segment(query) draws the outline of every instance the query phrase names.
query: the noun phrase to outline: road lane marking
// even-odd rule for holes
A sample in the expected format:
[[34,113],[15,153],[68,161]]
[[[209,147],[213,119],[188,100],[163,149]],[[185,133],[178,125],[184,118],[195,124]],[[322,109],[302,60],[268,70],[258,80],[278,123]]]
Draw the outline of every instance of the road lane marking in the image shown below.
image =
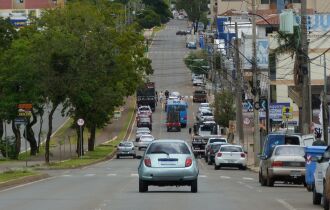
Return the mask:
[[243,177],[243,180],[255,180],[253,178],[247,177]]
[[117,176],[117,174],[109,173],[111,174],[107,174],[107,176]]
[[231,179],[231,177],[227,176],[220,176],[221,179]]
[[139,174],[134,174],[136,173],[129,175],[132,177],[137,177],[138,175]]
[[199,175],[199,177],[204,178],[208,177],[205,175]]
[[55,177],[51,177],[35,181],[20,185],[5,189],[0,191],[0,193],[3,192],[9,191],[12,190],[19,188],[20,188],[30,185],[41,182],[46,181],[48,181],[56,178],[58,177],[53,176]]
[[250,189],[254,189],[255,188],[250,185],[244,183],[240,181],[237,182],[237,183],[242,185]]
[[295,208],[287,202],[285,200],[281,199],[276,199],[276,201],[282,204],[286,209],[291,210],[298,210]]
[[83,176],[87,177],[91,177],[97,175],[95,174],[86,174]]
[[72,175],[70,174],[65,174],[60,177],[72,177]]

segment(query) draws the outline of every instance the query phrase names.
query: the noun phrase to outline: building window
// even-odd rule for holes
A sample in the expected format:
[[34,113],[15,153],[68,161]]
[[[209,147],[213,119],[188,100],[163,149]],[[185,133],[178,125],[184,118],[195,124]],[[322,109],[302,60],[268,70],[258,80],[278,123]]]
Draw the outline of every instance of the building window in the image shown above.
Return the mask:
[[261,0],[261,4],[269,4],[269,0]]

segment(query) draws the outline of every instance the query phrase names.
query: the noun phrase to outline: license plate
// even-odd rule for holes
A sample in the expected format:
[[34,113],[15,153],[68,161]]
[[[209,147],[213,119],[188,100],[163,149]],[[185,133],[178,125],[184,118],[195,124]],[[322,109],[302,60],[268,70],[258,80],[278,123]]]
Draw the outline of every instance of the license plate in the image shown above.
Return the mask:
[[299,171],[291,171],[290,175],[294,177],[296,177],[301,176],[301,172]]
[[234,163],[236,161],[232,160],[227,160],[228,163]]
[[177,162],[175,161],[161,161],[160,164],[165,166],[169,166],[170,164],[170,166],[177,165]]

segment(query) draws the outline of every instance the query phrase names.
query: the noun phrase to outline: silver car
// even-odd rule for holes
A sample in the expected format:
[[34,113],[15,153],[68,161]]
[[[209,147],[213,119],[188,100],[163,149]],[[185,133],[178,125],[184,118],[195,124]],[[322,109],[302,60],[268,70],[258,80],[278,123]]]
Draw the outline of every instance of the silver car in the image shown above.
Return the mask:
[[133,142],[127,141],[122,141],[122,143],[121,141],[117,147],[117,156],[116,154],[117,159],[121,157],[122,156],[132,156],[134,158],[136,157],[136,153],[135,151]]
[[143,148],[147,148],[149,144],[153,141],[154,141],[154,137],[153,136],[149,134],[144,134],[146,135],[142,135],[141,134],[140,139],[138,143],[138,149],[141,150]]
[[186,185],[191,186],[191,192],[197,192],[197,182],[199,171],[197,163],[191,150],[189,146],[186,142],[182,140],[177,140],[164,139],[153,141],[148,147],[140,163],[138,168],[139,180],[139,192],[144,192],[148,191],[148,185],[163,186],[184,186]]

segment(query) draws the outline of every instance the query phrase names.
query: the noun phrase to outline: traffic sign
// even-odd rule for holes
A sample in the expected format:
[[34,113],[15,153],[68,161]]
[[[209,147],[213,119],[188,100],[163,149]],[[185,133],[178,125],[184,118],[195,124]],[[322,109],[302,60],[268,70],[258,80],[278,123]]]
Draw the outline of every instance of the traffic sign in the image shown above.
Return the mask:
[[17,107],[18,109],[31,110],[32,108],[32,104],[28,103],[24,103],[26,104],[18,104]]
[[17,117],[19,118],[15,118],[14,123],[16,125],[23,125],[27,124],[27,119],[22,117]]
[[293,108],[292,106],[288,107],[286,107],[286,106],[282,108],[282,118],[285,119],[293,119]]
[[80,126],[83,126],[85,122],[83,122],[85,121],[81,118],[77,120],[77,124]]

